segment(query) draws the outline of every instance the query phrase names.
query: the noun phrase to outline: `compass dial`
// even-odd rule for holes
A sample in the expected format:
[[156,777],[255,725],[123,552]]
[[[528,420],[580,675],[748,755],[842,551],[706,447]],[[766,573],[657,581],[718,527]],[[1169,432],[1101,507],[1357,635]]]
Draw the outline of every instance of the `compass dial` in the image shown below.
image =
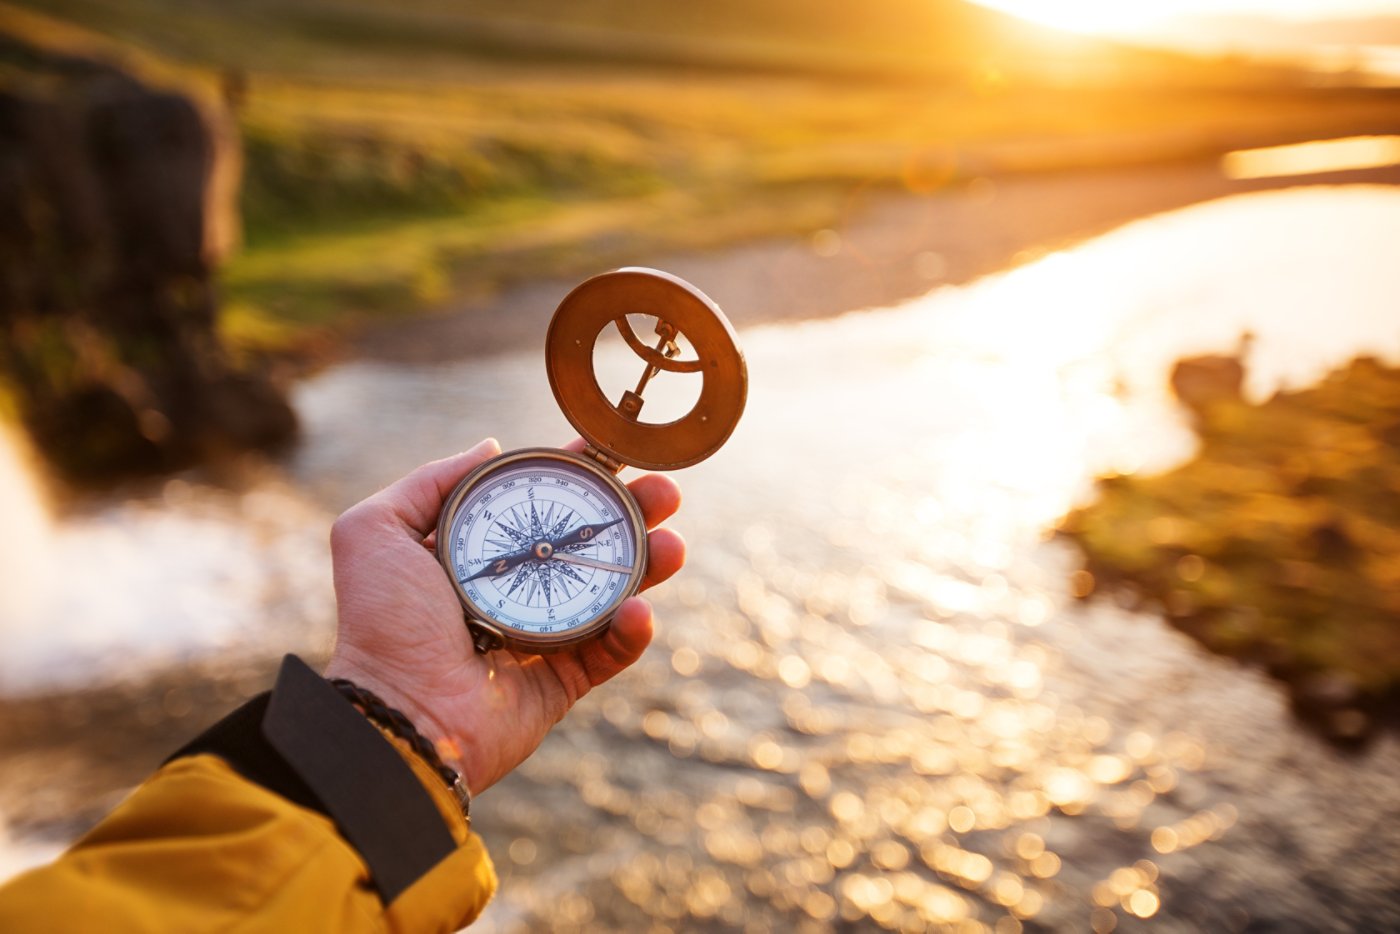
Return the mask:
[[495,458],[469,475],[449,499],[439,536],[438,551],[470,616],[500,633],[511,646],[539,651],[567,646],[594,634],[607,625],[620,603],[638,590],[645,564],[645,533],[639,510],[626,489],[611,475],[572,454],[548,449],[529,449]]

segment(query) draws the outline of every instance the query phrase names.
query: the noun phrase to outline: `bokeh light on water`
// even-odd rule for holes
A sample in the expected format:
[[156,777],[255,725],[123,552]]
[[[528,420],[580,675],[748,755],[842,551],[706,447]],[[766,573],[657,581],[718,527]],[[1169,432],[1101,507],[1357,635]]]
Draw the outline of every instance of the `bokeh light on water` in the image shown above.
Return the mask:
[[[518,774],[484,796],[479,826],[500,858],[505,887],[482,923],[489,929],[922,928],[1113,930],[1149,920],[1157,927],[1230,929],[1269,919],[1320,926],[1342,922],[1337,906],[1303,892],[1302,878],[1321,872],[1361,917],[1383,917],[1396,893],[1383,874],[1400,852],[1400,836],[1342,813],[1394,813],[1396,793],[1383,789],[1400,756],[1389,738],[1357,761],[1340,760],[1294,727],[1278,690],[1259,675],[1205,655],[1151,614],[1074,602],[1074,558],[1043,535],[1100,473],[1162,467],[1188,456],[1195,442],[1165,388],[1168,365],[1181,354],[1234,349],[1243,330],[1254,331],[1251,392],[1308,381],[1362,349],[1400,355],[1388,299],[1400,286],[1382,245],[1400,235],[1400,200],[1391,190],[1299,191],[1209,205],[1145,223],[962,290],[945,290],[903,308],[745,334],[753,381],[750,411],[724,452],[684,475],[687,503],[676,523],[692,545],[686,573],[658,594],[659,642],[633,673],[586,700]],[[339,477],[366,453],[348,423],[370,400],[393,411],[386,456],[430,455],[445,431],[469,440],[500,428],[492,411],[530,399],[506,446],[567,433],[538,384],[537,361],[527,356],[413,374],[372,366],[348,367],[308,387],[302,401],[324,433],[300,467],[308,484]],[[1341,243],[1308,236],[1319,229],[1352,231]],[[1295,850],[1285,862],[1270,857],[1282,840]]]
[[[1400,358],[1400,335],[1388,296],[1399,294],[1400,193],[1360,189],[1296,191],[1211,204],[1143,223],[960,290],[944,290],[900,308],[743,334],[753,380],[748,415],[724,451],[682,476],[688,502],[675,523],[692,546],[687,571],[657,593],[659,641],[632,672],[586,699],[518,773],[479,798],[476,822],[496,857],[505,885],[481,923],[486,930],[897,929],[1239,929],[1252,922],[1314,928],[1383,926],[1396,912],[1400,747],[1386,736],[1357,758],[1341,758],[1295,727],[1279,690],[1257,673],[1206,655],[1148,611],[1076,602],[1075,558],[1044,534],[1100,473],[1160,468],[1189,455],[1194,441],[1165,389],[1167,366],[1182,353],[1230,350],[1251,330],[1250,392],[1305,383],[1363,349]],[[535,353],[416,369],[352,363],[308,381],[298,394],[309,432],[286,477],[321,520],[417,463],[495,433],[507,447],[566,438]],[[634,373],[634,361],[620,353],[603,361]]]

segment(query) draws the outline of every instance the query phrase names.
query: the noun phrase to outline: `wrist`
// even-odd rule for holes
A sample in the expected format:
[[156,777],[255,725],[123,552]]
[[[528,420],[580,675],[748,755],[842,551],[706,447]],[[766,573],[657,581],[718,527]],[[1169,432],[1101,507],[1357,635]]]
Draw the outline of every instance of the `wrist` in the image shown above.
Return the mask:
[[424,777],[419,765],[427,768],[429,790],[449,790],[461,817],[469,822],[471,796],[461,775],[454,769],[444,764],[435,745],[424,736],[402,711],[389,706],[381,697],[347,679],[336,678],[329,681],[337,691],[386,736],[419,774],[420,780]]
[[471,817],[457,792],[447,786],[434,768],[405,741],[392,732],[371,721],[385,741],[392,746],[413,773],[434,803],[453,837],[460,846],[471,834]]
[[382,666],[361,663],[338,646],[322,674],[329,681],[344,680],[378,696],[386,706],[399,711],[432,747],[442,762],[460,777],[469,794],[477,790],[459,745],[443,725],[407,691],[400,689],[394,679],[384,677],[378,673]]

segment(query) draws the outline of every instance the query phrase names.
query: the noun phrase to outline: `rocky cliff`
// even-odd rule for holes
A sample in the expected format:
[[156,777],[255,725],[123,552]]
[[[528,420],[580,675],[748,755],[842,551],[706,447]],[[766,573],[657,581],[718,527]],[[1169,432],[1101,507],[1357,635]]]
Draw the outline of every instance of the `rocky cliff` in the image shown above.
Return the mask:
[[178,92],[154,88],[112,65],[27,44],[0,34],[0,375],[12,409],[45,455],[68,478],[85,481],[173,469],[239,451],[281,444],[294,435],[297,423],[284,398],[266,379],[235,367],[217,338],[214,270],[235,229],[236,141],[229,121]]

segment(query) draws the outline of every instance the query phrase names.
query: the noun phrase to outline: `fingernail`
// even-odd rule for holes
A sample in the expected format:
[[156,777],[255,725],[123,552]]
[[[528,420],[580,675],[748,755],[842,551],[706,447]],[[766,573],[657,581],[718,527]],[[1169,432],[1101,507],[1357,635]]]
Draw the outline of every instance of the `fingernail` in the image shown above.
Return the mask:
[[464,453],[472,455],[492,455],[500,453],[500,446],[496,439],[492,438],[487,438],[474,446]]

